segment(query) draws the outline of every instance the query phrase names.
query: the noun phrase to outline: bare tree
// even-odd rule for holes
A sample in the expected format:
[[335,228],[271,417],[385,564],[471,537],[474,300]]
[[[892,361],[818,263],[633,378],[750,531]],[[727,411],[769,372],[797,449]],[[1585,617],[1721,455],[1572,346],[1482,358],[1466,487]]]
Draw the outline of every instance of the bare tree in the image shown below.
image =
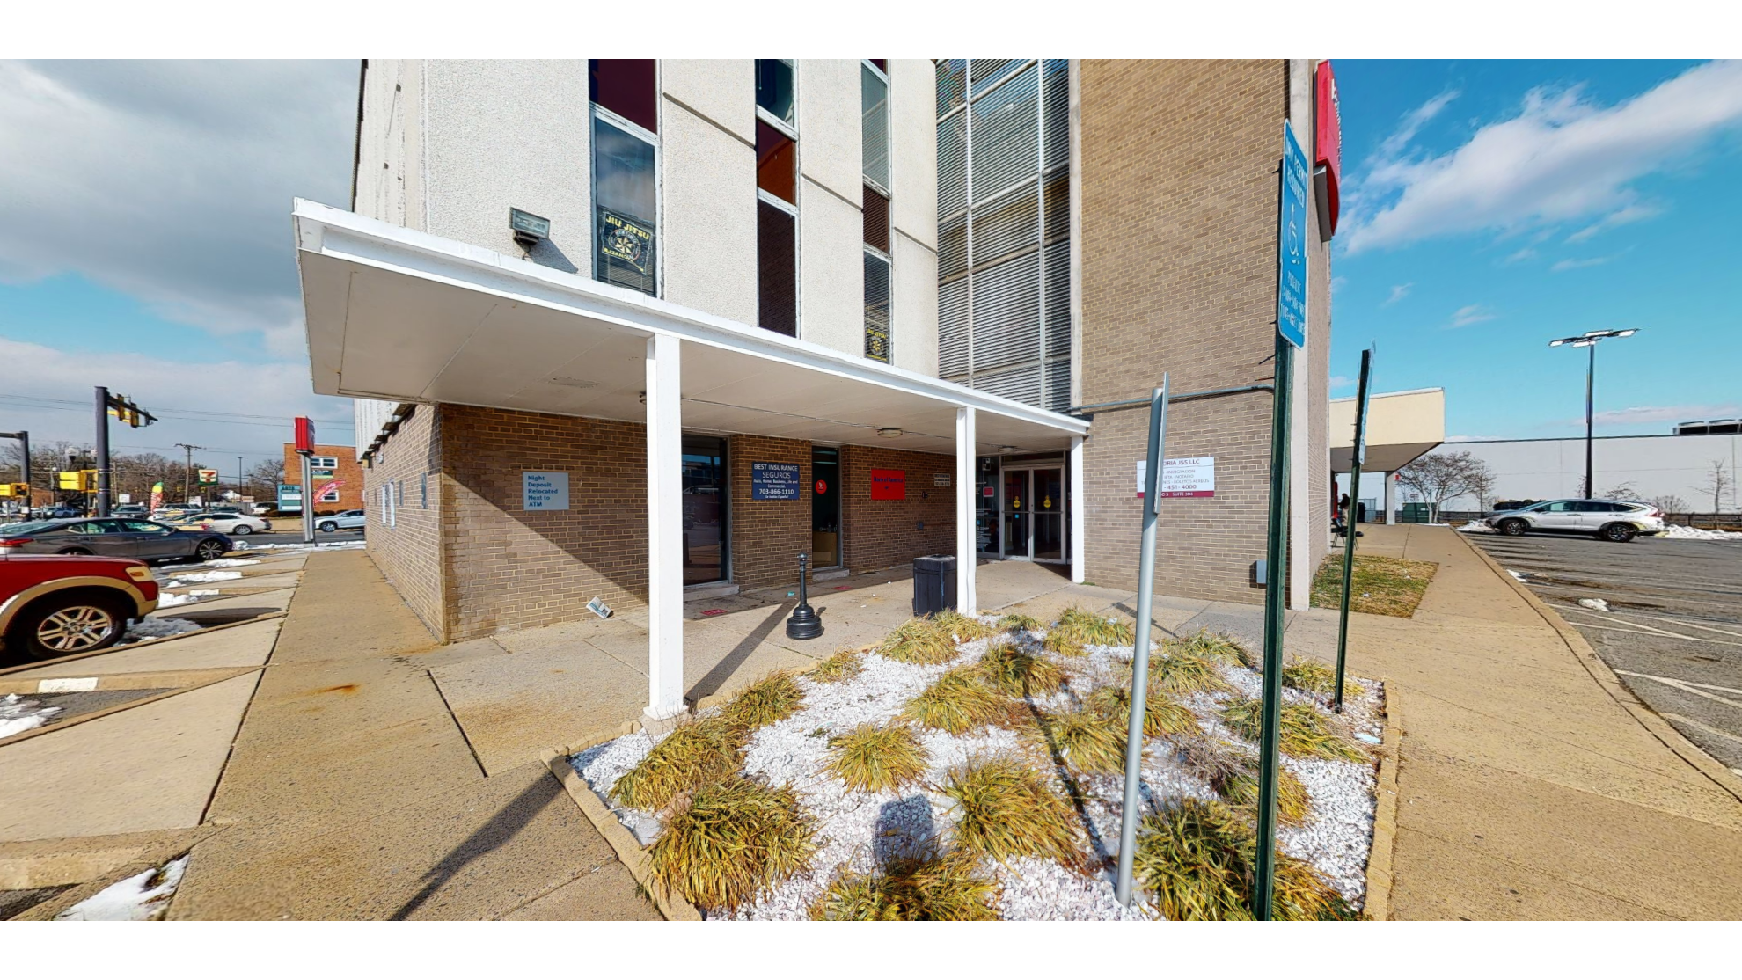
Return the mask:
[[1690,510],[1690,506],[1686,500],[1674,494],[1665,494],[1653,498],[1648,502],[1666,514],[1687,514]]
[[271,458],[258,463],[248,470],[245,476],[245,492],[252,494],[259,501],[276,501],[279,484],[283,483],[284,467],[282,458]]
[[1398,471],[1398,482],[1432,505],[1433,517],[1437,521],[1440,508],[1445,500],[1466,495],[1476,496],[1480,500],[1485,495],[1491,495],[1495,477],[1490,467],[1467,450],[1431,453],[1418,458]]
[[1723,503],[1726,494],[1734,500],[1735,480],[1731,475],[1724,460],[1714,458],[1710,463],[1710,470],[1704,483],[1696,488],[1701,494],[1712,494],[1712,513],[1719,513],[1725,510]]
[[1601,494],[1600,499],[1619,500],[1634,500],[1639,496],[1639,491],[1633,482],[1625,481],[1606,490]]

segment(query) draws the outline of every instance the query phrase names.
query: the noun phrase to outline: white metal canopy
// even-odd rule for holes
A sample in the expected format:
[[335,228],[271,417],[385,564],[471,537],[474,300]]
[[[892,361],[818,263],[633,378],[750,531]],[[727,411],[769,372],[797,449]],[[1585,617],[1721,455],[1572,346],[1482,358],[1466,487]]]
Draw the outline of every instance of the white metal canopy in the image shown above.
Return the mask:
[[[876,445],[954,455],[956,585],[958,608],[975,611],[975,459],[982,454],[1070,450],[1073,476],[1073,579],[1083,581],[1082,444],[1089,425],[1084,421],[710,315],[490,251],[298,199],[293,214],[314,386],[317,393],[408,402],[439,402],[644,422],[648,447],[649,671],[648,720],[662,722],[683,711],[683,634],[681,438],[683,430],[766,435],[816,442]],[[901,430],[888,439],[878,430]]]
[[[976,453],[1057,451],[1088,431],[1084,421],[715,316],[491,251],[298,199],[293,212],[314,386],[318,393],[425,403],[442,402],[642,422],[646,340],[665,333],[706,349],[684,358],[681,385],[684,428],[953,454],[957,408],[978,409]],[[902,429],[900,437],[879,438],[877,429]]]

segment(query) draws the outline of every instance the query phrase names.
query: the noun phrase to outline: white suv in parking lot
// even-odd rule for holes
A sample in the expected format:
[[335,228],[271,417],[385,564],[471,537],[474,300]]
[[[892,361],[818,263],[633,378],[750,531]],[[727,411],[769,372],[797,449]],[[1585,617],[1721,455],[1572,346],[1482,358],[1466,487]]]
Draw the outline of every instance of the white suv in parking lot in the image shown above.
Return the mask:
[[1520,509],[1501,512],[1484,519],[1483,523],[1506,535],[1519,536],[1532,532],[1594,535],[1607,541],[1626,542],[1639,535],[1652,536],[1666,532],[1663,512],[1651,504],[1633,501],[1575,499],[1542,501]]

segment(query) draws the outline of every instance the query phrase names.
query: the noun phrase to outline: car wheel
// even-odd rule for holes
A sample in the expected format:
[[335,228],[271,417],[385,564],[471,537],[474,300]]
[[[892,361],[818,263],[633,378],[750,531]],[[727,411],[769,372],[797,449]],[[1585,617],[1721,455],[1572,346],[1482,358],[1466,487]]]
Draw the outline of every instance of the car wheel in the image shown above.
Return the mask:
[[328,521],[326,522],[322,522],[317,525],[318,530],[325,532],[334,532],[339,528],[335,522]]
[[1500,522],[1497,529],[1503,534],[1509,536],[1523,536],[1530,529],[1528,524],[1524,519],[1514,518]]
[[1605,540],[1617,543],[1626,543],[1632,540],[1636,535],[1636,529],[1626,524],[1617,523],[1608,525],[1601,529],[1598,536]]
[[14,623],[8,645],[21,651],[26,661],[51,659],[99,650],[112,646],[124,636],[127,617],[119,602],[111,598],[74,593],[63,597],[50,597],[27,608]]
[[228,533],[234,536],[244,536],[252,533],[251,527],[245,524],[237,524]]
[[209,538],[201,541],[195,548],[195,556],[202,561],[210,561],[221,557],[228,551],[220,540]]
[[61,550],[57,554],[66,555],[92,555],[91,551],[87,549],[78,547],[69,547]]

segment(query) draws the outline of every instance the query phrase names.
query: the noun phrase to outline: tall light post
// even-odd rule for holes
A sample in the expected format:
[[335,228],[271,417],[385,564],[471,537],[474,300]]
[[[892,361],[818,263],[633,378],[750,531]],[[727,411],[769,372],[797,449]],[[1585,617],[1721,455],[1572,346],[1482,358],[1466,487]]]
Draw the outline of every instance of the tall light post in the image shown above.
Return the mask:
[[1583,497],[1590,498],[1595,496],[1593,468],[1593,439],[1594,355],[1596,345],[1604,339],[1629,337],[1637,333],[1638,329],[1630,328],[1621,330],[1593,331],[1578,336],[1558,339],[1548,342],[1550,347],[1570,346],[1576,348],[1581,347],[1589,349],[1585,406],[1587,430],[1585,458],[1585,475]]

